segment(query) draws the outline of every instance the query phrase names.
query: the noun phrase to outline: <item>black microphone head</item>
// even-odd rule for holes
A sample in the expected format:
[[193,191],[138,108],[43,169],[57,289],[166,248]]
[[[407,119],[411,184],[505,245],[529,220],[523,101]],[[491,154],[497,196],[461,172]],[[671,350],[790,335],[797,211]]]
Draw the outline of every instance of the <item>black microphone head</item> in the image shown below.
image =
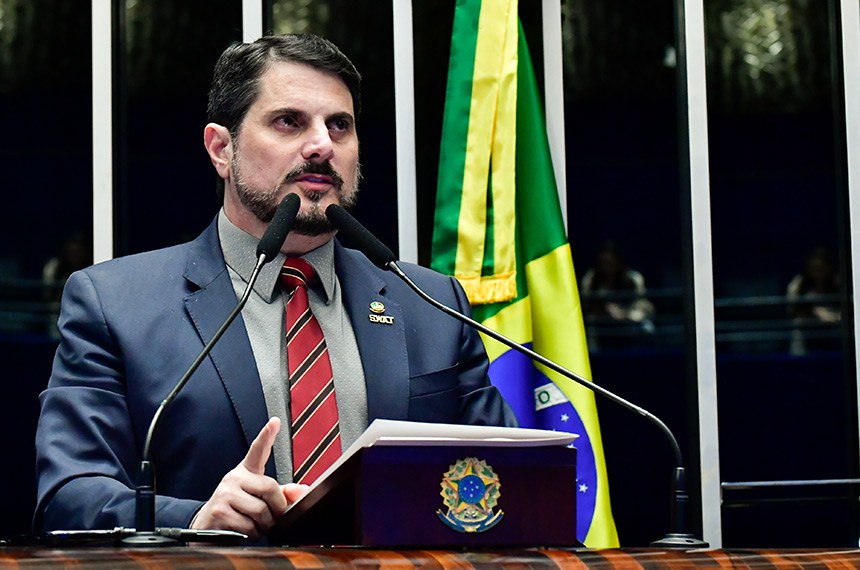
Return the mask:
[[344,208],[336,204],[332,204],[326,208],[326,215],[330,221],[338,230],[338,236],[343,239],[346,244],[359,250],[374,264],[383,269],[389,269],[388,264],[397,260],[393,252],[360,223]]
[[256,253],[258,257],[263,253],[266,257],[266,262],[271,261],[279,252],[295,220],[301,204],[299,196],[294,193],[289,193],[284,198],[276,210],[269,226],[259,242]]

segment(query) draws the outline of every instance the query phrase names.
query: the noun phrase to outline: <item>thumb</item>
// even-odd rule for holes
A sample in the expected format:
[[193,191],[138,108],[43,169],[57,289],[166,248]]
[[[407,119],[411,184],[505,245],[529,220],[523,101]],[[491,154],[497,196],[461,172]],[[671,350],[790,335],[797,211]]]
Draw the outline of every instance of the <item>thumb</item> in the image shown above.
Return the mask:
[[261,475],[265,473],[265,466],[270,456],[272,447],[279,432],[281,424],[280,419],[272,416],[252,443],[246,455],[241,464],[250,472]]
[[282,492],[288,503],[291,504],[297,501],[307,493],[309,489],[309,485],[290,483],[281,486]]

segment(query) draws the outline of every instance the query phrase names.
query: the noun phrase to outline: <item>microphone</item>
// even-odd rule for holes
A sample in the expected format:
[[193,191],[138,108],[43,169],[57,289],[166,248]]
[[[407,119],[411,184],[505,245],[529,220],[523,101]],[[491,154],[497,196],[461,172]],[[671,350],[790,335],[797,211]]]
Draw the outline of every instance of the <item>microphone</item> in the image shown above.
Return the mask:
[[258,259],[265,254],[265,260],[262,264],[269,262],[277,256],[288,234],[294,223],[300,207],[301,201],[298,195],[294,193],[289,193],[284,198],[276,210],[271,221],[269,226],[262,237],[257,247],[256,252]]
[[239,302],[164,400],[160,403],[150,423],[143,448],[136,486],[135,517],[136,528],[132,533],[127,529],[114,529],[125,536],[122,540],[123,544],[131,546],[157,546],[174,544],[180,541],[202,541],[247,539],[246,535],[231,531],[155,528],[155,470],[150,458],[152,440],[160,419],[166,409],[173,401],[245,305],[263,266],[276,257],[295,221],[301,202],[297,194],[291,193],[286,195],[276,210],[272,220],[261,239],[257,249],[257,262]]
[[332,203],[325,211],[326,216],[338,230],[338,238],[362,252],[373,263],[384,270],[390,270],[389,264],[396,264],[397,259],[393,252],[360,223],[345,208]]
[[689,499],[686,489],[686,477],[682,454],[677,439],[665,423],[649,412],[597,384],[593,383],[526,347],[508,338],[463,314],[437,301],[421,289],[402,271],[393,252],[386,246],[341,206],[333,204],[326,208],[326,216],[338,230],[338,237],[364,254],[379,268],[393,272],[424,300],[443,312],[586,388],[607,398],[627,409],[640,415],[657,425],[669,440],[676,461],[672,479],[672,502],[670,508],[670,531],[662,539],[652,542],[652,546],[668,548],[693,548],[707,547],[708,543],[699,539],[687,530],[688,525],[686,512]]

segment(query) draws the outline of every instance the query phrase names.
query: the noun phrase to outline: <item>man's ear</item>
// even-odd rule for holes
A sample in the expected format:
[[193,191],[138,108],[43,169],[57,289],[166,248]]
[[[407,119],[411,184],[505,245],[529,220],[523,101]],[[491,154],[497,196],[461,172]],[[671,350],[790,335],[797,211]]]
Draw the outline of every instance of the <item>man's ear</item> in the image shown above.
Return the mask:
[[210,159],[218,174],[223,180],[228,180],[230,175],[230,167],[233,153],[232,142],[229,130],[225,127],[215,123],[208,123],[204,130],[204,145],[210,157]]

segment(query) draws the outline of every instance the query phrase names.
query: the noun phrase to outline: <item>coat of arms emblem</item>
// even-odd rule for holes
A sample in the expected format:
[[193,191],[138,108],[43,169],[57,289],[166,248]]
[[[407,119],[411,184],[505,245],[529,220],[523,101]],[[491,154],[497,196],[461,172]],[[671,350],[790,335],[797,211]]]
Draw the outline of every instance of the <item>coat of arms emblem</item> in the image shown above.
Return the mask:
[[441,520],[451,528],[460,532],[483,532],[495,526],[505,514],[500,510],[493,512],[500,496],[500,482],[498,477],[486,462],[473,457],[457,460],[444,475],[441,484],[443,501],[448,510],[445,514],[440,508],[436,513]]

